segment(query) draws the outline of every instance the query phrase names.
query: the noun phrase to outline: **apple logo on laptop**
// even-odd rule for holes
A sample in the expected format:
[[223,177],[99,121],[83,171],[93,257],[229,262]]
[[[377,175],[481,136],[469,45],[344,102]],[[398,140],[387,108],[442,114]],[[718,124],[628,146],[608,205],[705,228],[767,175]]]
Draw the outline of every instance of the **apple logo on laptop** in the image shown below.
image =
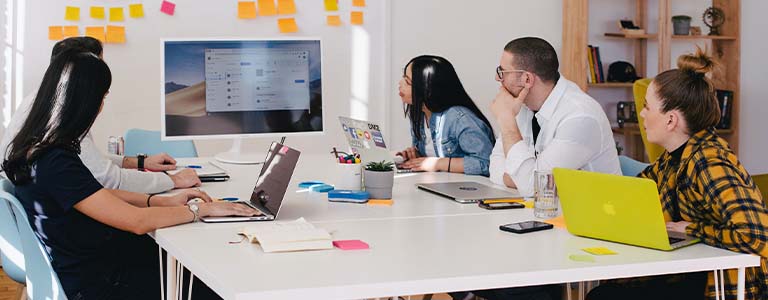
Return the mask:
[[614,206],[613,204],[609,202],[610,203],[604,203],[603,205],[603,209],[604,213],[611,216],[615,216],[616,215],[616,211]]

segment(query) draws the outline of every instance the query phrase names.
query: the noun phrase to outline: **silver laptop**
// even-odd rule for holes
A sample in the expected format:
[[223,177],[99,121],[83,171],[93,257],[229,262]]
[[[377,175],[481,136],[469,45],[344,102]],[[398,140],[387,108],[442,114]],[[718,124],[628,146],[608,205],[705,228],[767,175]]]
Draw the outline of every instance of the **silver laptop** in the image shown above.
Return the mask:
[[383,161],[396,163],[397,173],[409,173],[414,171],[408,169],[402,169],[397,165],[403,161],[398,162],[396,157],[388,149],[383,137],[383,133],[379,125],[371,122],[343,117],[339,117],[342,130],[352,152],[360,154],[362,163],[366,164],[370,162],[376,162]]
[[425,183],[417,184],[418,188],[450,199],[460,203],[474,203],[481,200],[500,199],[520,199],[524,198],[518,192],[499,189],[475,182],[446,182],[442,183]]
[[291,178],[299,158],[300,152],[276,142],[273,142],[271,146],[261,170],[250,199],[246,201],[233,201],[233,203],[237,203],[248,206],[260,212],[258,216],[244,217],[235,216],[221,217],[205,217],[200,219],[204,222],[211,223],[234,222],[261,221],[270,221],[275,220],[280,209]]

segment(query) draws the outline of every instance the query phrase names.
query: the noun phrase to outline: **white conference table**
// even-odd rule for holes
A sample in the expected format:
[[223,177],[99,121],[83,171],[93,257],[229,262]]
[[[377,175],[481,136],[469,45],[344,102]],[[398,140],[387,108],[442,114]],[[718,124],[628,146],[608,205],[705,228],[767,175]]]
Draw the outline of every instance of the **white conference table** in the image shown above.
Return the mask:
[[[759,257],[727,251],[700,244],[669,252],[641,248],[573,236],[562,228],[520,235],[499,231],[498,225],[534,219],[531,209],[488,211],[474,205],[461,204],[417,190],[412,184],[419,182],[474,180],[487,183],[487,178],[440,173],[404,174],[395,180],[394,206],[374,206],[355,204],[329,203],[319,195],[307,192],[298,192],[293,182],[277,220],[286,221],[302,217],[331,232],[335,240],[359,239],[368,243],[372,249],[353,251],[330,250],[286,253],[264,253],[258,245],[249,243],[229,244],[238,238],[236,231],[243,226],[258,226],[265,223],[189,224],[157,230],[155,236],[157,243],[168,252],[168,299],[175,299],[177,262],[184,266],[225,299],[351,299],[536,285],[739,268],[739,288],[743,291],[744,267],[760,266]],[[248,197],[254,181],[260,167],[224,165],[233,177],[228,183],[205,184],[202,188],[214,196],[229,197]],[[619,253],[611,256],[595,256],[595,262],[580,262],[569,259],[570,254],[585,255],[580,249],[588,247],[606,247]],[[322,179],[323,165],[313,169],[297,170],[294,182]]]

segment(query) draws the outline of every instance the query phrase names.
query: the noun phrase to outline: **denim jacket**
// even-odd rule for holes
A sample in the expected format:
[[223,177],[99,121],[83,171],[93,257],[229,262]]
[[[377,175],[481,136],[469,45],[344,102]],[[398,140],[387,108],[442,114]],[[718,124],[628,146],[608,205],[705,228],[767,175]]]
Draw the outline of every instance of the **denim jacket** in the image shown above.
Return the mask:
[[[476,175],[489,176],[489,158],[494,145],[492,130],[468,108],[461,106],[454,106],[442,112],[433,112],[428,122],[433,145],[425,145],[425,138],[418,140],[411,131],[413,146],[417,148],[421,156],[426,156],[425,146],[434,147],[436,155],[440,157],[450,157],[463,158],[464,173],[468,175]],[[424,136],[424,130],[421,135]]]

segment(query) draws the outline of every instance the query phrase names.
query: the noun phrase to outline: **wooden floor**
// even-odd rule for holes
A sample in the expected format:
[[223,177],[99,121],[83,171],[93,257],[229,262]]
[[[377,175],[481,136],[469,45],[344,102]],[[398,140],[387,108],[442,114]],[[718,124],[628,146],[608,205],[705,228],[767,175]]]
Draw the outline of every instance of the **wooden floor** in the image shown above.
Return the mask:
[[0,300],[16,300],[18,299],[21,286],[17,283],[9,278],[2,270],[0,267]]

